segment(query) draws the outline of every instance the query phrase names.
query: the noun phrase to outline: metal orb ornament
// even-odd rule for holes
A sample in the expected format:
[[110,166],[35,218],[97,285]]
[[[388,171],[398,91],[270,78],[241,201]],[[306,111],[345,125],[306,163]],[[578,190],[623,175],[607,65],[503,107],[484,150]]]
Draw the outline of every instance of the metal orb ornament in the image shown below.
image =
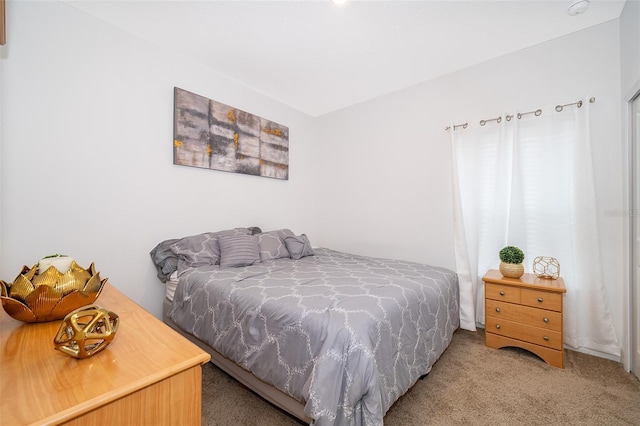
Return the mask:
[[560,274],[560,265],[557,259],[552,257],[538,256],[533,261],[533,271],[538,278],[555,279],[559,278]]
[[87,358],[102,350],[108,346],[114,338],[118,329],[119,321],[118,315],[114,313],[95,305],[91,305],[82,307],[71,312],[64,318],[54,339],[55,349],[75,358]]

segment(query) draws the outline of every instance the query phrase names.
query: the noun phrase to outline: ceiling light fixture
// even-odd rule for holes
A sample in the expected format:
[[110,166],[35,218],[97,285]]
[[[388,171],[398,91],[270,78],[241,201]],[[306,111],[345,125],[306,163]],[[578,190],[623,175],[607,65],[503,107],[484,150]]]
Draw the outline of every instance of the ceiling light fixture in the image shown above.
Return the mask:
[[331,0],[331,2],[337,5],[340,5],[345,3],[347,1],[345,0]]
[[571,4],[569,6],[567,11],[569,15],[574,16],[581,14],[587,10],[589,6],[590,1],[588,0],[572,0]]

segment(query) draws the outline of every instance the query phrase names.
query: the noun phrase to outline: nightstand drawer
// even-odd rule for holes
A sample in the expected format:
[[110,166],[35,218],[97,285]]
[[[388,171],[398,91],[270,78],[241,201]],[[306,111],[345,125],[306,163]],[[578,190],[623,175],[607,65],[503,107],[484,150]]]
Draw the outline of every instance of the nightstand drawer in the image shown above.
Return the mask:
[[485,283],[485,298],[490,299],[497,300],[514,303],[520,303],[521,297],[520,293],[521,289],[511,286],[495,284],[491,283]]
[[541,328],[488,316],[486,318],[486,332],[502,335],[527,342],[559,350],[563,350],[562,333],[556,331],[543,329]]
[[507,320],[535,326],[540,328],[562,332],[562,314],[558,312],[507,303],[494,300],[486,299],[486,316],[491,316],[501,320]]
[[521,304],[538,308],[552,310],[558,312],[562,312],[562,294],[528,289],[521,289],[520,298],[520,302]]

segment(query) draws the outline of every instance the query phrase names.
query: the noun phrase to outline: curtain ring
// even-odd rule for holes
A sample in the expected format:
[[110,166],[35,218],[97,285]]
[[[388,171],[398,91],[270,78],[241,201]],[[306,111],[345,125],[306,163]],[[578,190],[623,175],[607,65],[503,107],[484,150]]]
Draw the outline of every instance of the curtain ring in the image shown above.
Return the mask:
[[540,116],[542,114],[542,110],[541,109],[537,109],[534,114],[536,116]]
[[500,123],[502,119],[502,116],[500,116],[498,117],[493,119],[485,120],[480,120],[479,124],[482,126],[486,125],[489,121],[495,121],[498,123]]

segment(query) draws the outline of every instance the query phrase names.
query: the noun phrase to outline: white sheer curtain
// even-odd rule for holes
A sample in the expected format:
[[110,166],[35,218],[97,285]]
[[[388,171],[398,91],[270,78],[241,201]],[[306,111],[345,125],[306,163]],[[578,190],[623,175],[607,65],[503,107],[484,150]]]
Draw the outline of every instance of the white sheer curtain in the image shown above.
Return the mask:
[[619,356],[620,351],[606,299],[604,278],[599,250],[597,214],[590,143],[589,102],[584,102],[580,108],[575,105],[568,106],[558,113],[553,107],[543,108],[541,115],[523,114],[520,120],[515,113],[510,120],[490,121],[484,126],[472,123],[467,129],[452,127],[453,180],[456,269],[459,275],[461,295],[461,328],[475,330],[476,324],[484,324],[483,286],[480,279],[488,269],[498,268],[498,251],[506,245],[518,245],[525,253],[525,270],[530,273],[535,256],[553,256],[559,260],[567,291],[564,301],[564,343],[571,348],[592,350]]

